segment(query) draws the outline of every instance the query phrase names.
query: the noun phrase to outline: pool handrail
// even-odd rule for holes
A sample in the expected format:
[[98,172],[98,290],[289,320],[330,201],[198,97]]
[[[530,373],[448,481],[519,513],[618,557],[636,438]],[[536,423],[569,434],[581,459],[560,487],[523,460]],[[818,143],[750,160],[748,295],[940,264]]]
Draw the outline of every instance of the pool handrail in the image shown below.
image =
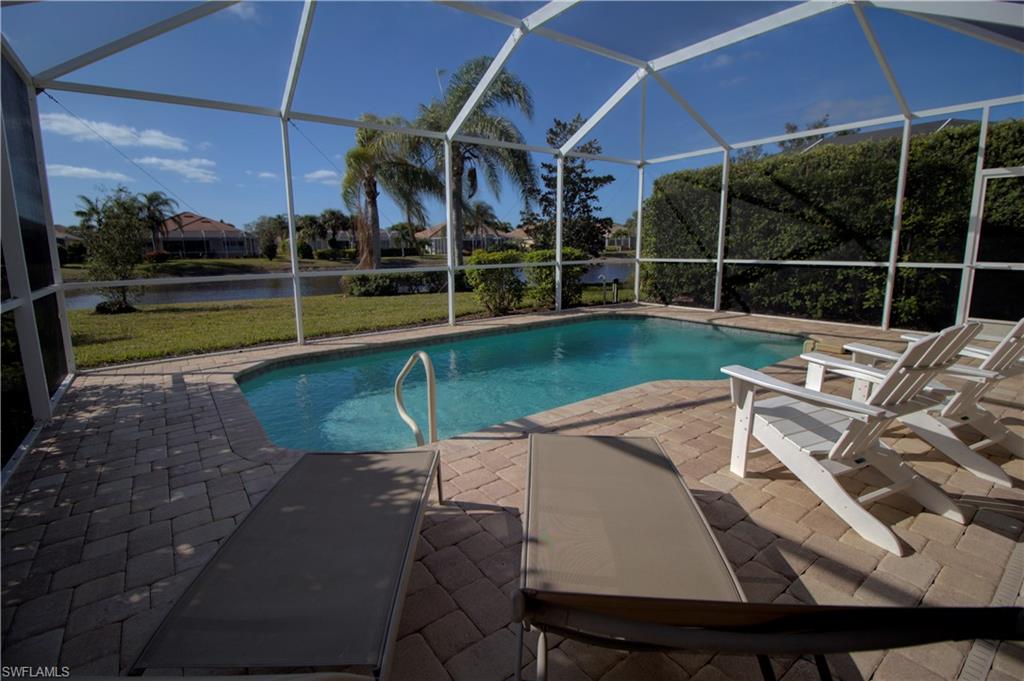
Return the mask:
[[417,447],[425,444],[421,429],[405,408],[402,393],[402,385],[406,377],[418,361],[423,363],[427,381],[427,397],[429,442],[433,443],[437,441],[435,398],[436,397],[434,368],[428,354],[423,351],[416,351],[410,357],[396,379],[394,391],[396,407],[400,417],[411,429],[416,439]]

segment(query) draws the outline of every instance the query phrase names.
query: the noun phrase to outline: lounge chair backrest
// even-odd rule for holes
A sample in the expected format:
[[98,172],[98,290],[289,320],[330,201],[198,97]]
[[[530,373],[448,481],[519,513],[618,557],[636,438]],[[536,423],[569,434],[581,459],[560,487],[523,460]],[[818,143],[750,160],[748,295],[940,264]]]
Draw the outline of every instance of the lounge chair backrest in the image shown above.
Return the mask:
[[868,400],[871,405],[883,407],[897,407],[916,397],[920,392],[935,376],[941,370],[955,363],[961,350],[980,332],[982,325],[976,322],[970,322],[962,325],[950,327],[922,339],[910,345],[899,359],[889,371],[885,379],[876,386]]
[[1024,317],[1014,325],[1010,331],[998,344],[992,351],[989,357],[981,363],[980,368],[991,371],[1002,372],[1011,367],[1024,355]]
[[[871,405],[893,410],[915,398],[942,369],[955,363],[959,353],[981,330],[981,324],[973,322],[962,325],[951,327],[925,337],[910,345],[889,371],[884,379],[875,387],[868,400]],[[871,446],[893,419],[870,419],[865,421],[854,420],[836,442],[828,456],[833,461],[858,457],[865,447]]]

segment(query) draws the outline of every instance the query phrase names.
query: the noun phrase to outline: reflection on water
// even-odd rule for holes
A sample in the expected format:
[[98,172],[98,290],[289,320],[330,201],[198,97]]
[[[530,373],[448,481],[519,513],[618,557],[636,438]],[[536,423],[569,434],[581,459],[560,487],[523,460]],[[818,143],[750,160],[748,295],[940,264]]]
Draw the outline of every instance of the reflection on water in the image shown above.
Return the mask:
[[[270,280],[241,282],[215,282],[199,284],[177,284],[147,287],[135,302],[141,304],[168,304],[290,297],[292,293],[292,283],[290,279],[274,279]],[[600,283],[602,274],[609,284],[616,277],[621,282],[631,276],[633,266],[631,262],[592,265],[583,278],[584,283]],[[333,276],[301,279],[302,296],[328,295],[340,293],[340,281]],[[90,309],[103,300],[102,296],[91,290],[66,291],[67,308],[72,309]]]

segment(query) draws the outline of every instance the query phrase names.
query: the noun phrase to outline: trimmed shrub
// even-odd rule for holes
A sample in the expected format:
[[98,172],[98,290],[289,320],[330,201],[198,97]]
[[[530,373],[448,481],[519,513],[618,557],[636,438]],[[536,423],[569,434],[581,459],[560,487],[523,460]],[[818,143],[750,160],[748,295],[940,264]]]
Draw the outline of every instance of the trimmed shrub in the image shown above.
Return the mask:
[[[525,268],[526,281],[529,287],[529,295],[535,304],[546,307],[553,307],[555,303],[555,268],[551,266]],[[582,304],[583,287],[582,278],[588,268],[586,265],[562,265],[562,307],[574,307]],[[522,259],[526,262],[554,262],[556,253],[552,248],[528,252]],[[589,260],[588,254],[578,248],[564,247],[562,253],[562,261]]]
[[71,240],[69,239],[58,249],[59,261],[61,265],[74,264],[79,264],[85,261],[87,250],[84,241]]
[[[478,300],[488,311],[491,315],[499,315],[508,313],[520,304],[525,294],[526,285],[520,278],[517,268],[502,268],[500,269],[479,269],[466,271],[466,280],[473,289]],[[519,262],[523,254],[514,250],[492,252],[476,252],[466,260],[466,265],[482,265],[509,264]]]
[[314,252],[314,258],[318,260],[338,261],[349,260],[354,260],[355,256],[355,249],[332,248],[325,249],[319,249]]
[[313,253],[313,249],[311,245],[301,241],[298,245],[298,254],[299,258],[306,259],[312,259],[314,254]]
[[362,297],[375,296],[387,296],[411,293],[439,293],[445,290],[447,282],[447,276],[445,272],[413,272],[406,274],[371,274],[355,275],[343,279],[343,286],[350,295]]
[[157,264],[167,262],[171,256],[169,252],[162,250],[158,250],[154,251],[147,251],[144,255],[144,262],[152,264]]

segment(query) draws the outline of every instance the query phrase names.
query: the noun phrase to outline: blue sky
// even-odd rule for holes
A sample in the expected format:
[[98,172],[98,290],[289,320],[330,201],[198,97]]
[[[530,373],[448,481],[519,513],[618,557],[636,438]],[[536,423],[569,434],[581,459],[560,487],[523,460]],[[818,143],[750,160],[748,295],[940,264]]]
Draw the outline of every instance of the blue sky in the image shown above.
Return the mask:
[[[61,106],[42,94],[39,99],[55,222],[72,223],[77,194],[93,195],[121,181],[134,191],[161,189],[131,159],[175,193],[185,208],[242,226],[261,214],[285,212],[280,129],[277,119],[53,91]],[[781,133],[787,120],[802,124],[828,113],[835,124],[899,112],[850,8],[841,8],[671,68],[662,74],[727,140],[738,141]],[[469,58],[497,53],[510,28],[432,3],[320,2],[295,100],[296,110],[354,118],[365,112],[414,118],[419,104],[437,96],[446,76]],[[301,9],[297,2],[246,3],[210,16],[66,76],[66,80],[279,107]],[[901,15],[868,7],[866,11],[911,107],[926,108],[1024,92],[1024,62],[1020,55]],[[589,2],[568,11],[551,22],[552,28],[646,60],[787,7],[779,2],[660,3]],[[188,7],[188,3],[82,3],[20,5],[2,9],[4,35],[34,73]],[[589,116],[633,71],[632,67],[531,35],[511,57],[507,68],[530,84],[536,104],[533,120],[510,114],[530,142],[541,144],[554,117]],[[342,206],[337,190],[344,154],[354,141],[352,129],[297,122],[303,134],[290,130],[296,211],[302,213]],[[654,82],[648,85],[645,156],[652,157],[713,146],[713,140]],[[638,159],[641,91],[638,87],[593,131],[608,154]],[[601,196],[604,213],[621,222],[636,208],[636,168],[597,162],[593,170],[618,178]],[[508,186],[499,199],[483,191],[501,218],[516,223],[521,205],[517,192]],[[719,161],[715,156],[647,168],[648,184],[663,173]],[[498,10],[523,17],[542,3],[493,3]],[[401,219],[400,211],[385,197],[381,204],[384,225]],[[95,137],[75,116],[85,120],[117,146],[120,153]],[[994,117],[1021,116],[1021,106],[994,111]],[[444,206],[434,204],[431,217],[440,220]]]

